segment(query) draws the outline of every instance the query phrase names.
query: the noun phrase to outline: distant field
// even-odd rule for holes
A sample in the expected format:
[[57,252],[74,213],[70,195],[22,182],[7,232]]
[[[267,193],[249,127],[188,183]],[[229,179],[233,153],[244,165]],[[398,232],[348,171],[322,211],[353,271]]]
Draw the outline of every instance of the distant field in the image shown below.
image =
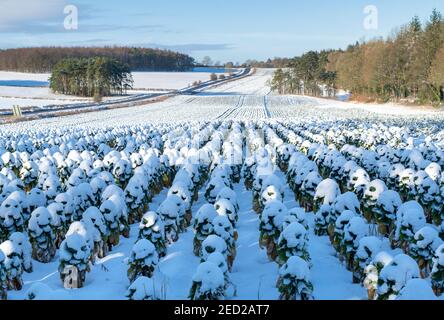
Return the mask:
[[[23,107],[33,106],[38,107],[49,105],[60,105],[80,102],[91,101],[91,99],[55,94],[48,88],[50,74],[37,74],[0,71],[0,109],[4,109],[9,108],[13,105],[19,105]],[[197,81],[209,81],[211,73],[203,72],[133,72],[134,84],[134,90],[129,91],[129,94],[151,93],[152,91],[167,90],[175,90],[185,88]],[[109,97],[104,100],[114,99],[118,97]]]

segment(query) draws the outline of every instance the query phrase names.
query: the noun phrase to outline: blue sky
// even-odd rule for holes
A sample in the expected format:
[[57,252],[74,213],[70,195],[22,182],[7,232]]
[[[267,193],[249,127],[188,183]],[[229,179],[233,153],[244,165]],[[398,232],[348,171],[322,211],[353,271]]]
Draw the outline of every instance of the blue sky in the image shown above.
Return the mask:
[[[248,58],[261,59],[277,56],[294,56],[309,50],[344,47],[358,40],[388,35],[397,27],[407,22],[416,14],[424,21],[435,7],[444,12],[444,0],[438,0],[246,0],[118,0],[0,0],[0,48],[35,46],[65,45],[69,46],[78,45],[90,46],[95,45],[129,45],[166,48],[185,52],[199,60],[208,54],[215,61],[223,61],[244,62]],[[64,15],[63,8],[69,4],[77,6],[79,11],[79,29],[68,31],[63,28]],[[378,8],[379,26],[377,30],[365,30],[363,23],[365,16],[363,10],[368,5],[374,5]]]

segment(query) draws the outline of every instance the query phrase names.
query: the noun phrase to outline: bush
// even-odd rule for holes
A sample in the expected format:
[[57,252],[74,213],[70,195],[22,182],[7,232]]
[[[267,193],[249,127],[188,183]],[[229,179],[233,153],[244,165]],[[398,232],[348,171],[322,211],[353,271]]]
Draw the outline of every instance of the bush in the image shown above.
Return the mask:
[[210,80],[212,81],[216,81],[218,78],[216,74],[214,73],[213,72],[210,76]]

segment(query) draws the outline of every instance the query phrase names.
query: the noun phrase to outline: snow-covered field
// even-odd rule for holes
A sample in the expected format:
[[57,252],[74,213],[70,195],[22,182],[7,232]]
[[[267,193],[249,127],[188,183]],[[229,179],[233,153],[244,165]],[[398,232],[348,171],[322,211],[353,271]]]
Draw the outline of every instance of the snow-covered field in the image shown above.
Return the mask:
[[[444,118],[442,113],[416,109],[400,112],[395,105],[365,106],[306,97],[269,95],[270,70],[258,70],[254,76],[225,84],[192,96],[182,95],[154,104],[0,126],[0,262],[0,280],[9,299],[185,299],[189,298],[236,299],[406,299],[444,299],[437,295],[444,290]],[[85,278],[79,289],[68,290],[63,287],[70,277],[63,274],[70,265]]]
[[[91,102],[92,99],[56,94],[52,93],[48,87],[50,74],[35,74],[0,71],[0,109],[9,110],[14,105],[18,105],[22,107],[44,107],[50,105],[62,105],[86,102]],[[177,90],[185,88],[199,81],[205,82],[210,80],[210,73],[202,72],[133,72],[134,88],[127,93],[130,95],[156,93]],[[122,97],[105,97],[103,101],[109,101],[119,99]]]

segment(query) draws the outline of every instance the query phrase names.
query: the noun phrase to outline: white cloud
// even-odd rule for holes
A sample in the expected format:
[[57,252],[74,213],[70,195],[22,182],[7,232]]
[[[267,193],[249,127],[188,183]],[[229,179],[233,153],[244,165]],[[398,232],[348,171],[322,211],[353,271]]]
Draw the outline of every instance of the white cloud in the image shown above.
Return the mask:
[[0,30],[6,31],[9,29],[20,29],[20,24],[27,25],[37,23],[48,22],[48,20],[56,19],[59,17],[62,23],[64,17],[63,12],[64,6],[68,4],[67,0],[0,0],[0,4],[1,8],[0,13]]

